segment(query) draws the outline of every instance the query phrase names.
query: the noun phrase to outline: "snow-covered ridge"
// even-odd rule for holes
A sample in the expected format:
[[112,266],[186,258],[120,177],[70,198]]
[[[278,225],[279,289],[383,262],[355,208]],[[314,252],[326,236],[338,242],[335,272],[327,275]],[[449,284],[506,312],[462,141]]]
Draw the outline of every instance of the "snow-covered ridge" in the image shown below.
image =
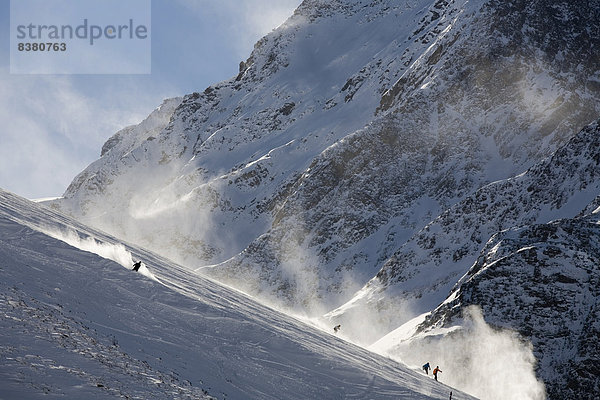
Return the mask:
[[172,98],[164,100],[162,104],[158,107],[145,119],[141,123],[127,127],[118,132],[109,139],[104,145],[101,152],[101,157],[111,151],[117,152],[119,157],[125,156],[128,152],[137,147],[147,140],[153,140],[167,125],[170,121],[175,110],[180,104],[183,98]]
[[[600,113],[597,105],[598,91],[582,83],[593,71],[582,72],[579,68],[564,62],[551,62],[552,53],[535,60],[536,51],[544,51],[537,36],[521,47],[516,43],[524,38],[503,37],[514,29],[514,18],[523,13],[522,25],[526,26],[539,16],[552,21],[552,12],[540,4],[534,16],[529,6],[520,11],[515,3],[477,2],[437,2],[419,9],[416,28],[405,36],[407,43],[418,43],[424,47],[410,45],[399,59],[408,61],[399,78],[381,97],[378,116],[364,129],[353,132],[324,150],[296,179],[282,187],[283,201],[272,206],[274,216],[271,228],[239,254],[207,272],[218,278],[266,298],[284,301],[288,306],[318,309],[338,304],[374,276],[382,264],[409,238],[439,213],[487,183],[512,176],[547,156]],[[266,179],[272,163],[262,173]],[[348,86],[361,80],[351,78]],[[544,27],[536,25],[536,34]],[[596,36],[586,44],[593,45]]]

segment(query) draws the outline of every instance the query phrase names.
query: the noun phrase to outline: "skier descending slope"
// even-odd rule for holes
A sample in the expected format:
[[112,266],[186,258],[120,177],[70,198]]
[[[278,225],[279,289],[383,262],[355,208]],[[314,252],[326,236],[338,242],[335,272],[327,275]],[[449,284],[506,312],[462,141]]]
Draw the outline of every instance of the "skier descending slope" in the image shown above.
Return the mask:
[[160,283],[163,284],[148,268],[146,264],[140,260],[136,261],[133,265],[132,271],[138,272],[140,274],[154,280],[155,281]]
[[136,271],[137,272],[140,268],[142,264],[142,262],[141,261],[137,261],[137,262],[133,264],[133,271]]

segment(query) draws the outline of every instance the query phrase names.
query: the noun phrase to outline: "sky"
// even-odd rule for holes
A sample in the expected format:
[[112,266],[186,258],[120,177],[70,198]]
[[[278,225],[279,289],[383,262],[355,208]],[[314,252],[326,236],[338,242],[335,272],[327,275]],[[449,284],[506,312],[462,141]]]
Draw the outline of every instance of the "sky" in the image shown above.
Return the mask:
[[[249,56],[255,42],[285,21],[302,0],[151,0],[151,47],[151,74],[10,74],[10,35],[11,9],[9,0],[0,0],[0,188],[28,198],[60,197],[74,177],[99,156],[103,143],[117,131],[129,125],[139,123],[166,98],[202,91],[207,87],[236,75],[241,61]],[[52,0],[72,3],[81,8],[81,0]]]

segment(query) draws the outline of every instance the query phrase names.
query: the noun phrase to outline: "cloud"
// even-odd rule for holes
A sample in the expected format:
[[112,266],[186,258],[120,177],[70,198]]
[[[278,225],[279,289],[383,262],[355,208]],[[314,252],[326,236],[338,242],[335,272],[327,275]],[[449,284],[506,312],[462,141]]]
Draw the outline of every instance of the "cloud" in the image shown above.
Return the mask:
[[100,149],[105,140],[121,128],[141,121],[160,102],[159,97],[140,96],[134,85],[129,85],[123,80],[112,81],[100,89],[103,77],[87,77],[97,81],[86,89],[74,82],[75,78],[71,76],[37,75],[10,75],[5,72],[0,74],[0,135],[2,142],[0,149],[0,187],[29,198],[61,195],[74,176],[99,156]]

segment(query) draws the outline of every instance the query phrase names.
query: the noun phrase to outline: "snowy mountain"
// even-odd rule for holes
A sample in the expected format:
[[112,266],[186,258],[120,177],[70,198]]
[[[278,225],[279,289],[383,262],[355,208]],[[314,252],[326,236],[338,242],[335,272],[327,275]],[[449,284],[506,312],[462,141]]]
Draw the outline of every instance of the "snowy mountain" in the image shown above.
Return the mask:
[[[387,260],[377,275],[349,302],[330,314],[338,320],[344,317],[350,324],[355,314],[358,320],[369,310],[392,309],[402,303],[408,304],[415,315],[430,311],[443,301],[452,288],[477,260],[481,249],[490,238],[498,232],[515,227],[547,223],[555,219],[575,217],[596,202],[600,193],[600,126],[598,120],[584,129],[551,156],[518,176],[495,182],[485,186],[441,214],[410,239]],[[388,331],[407,321],[409,315],[382,313],[388,318],[380,322],[384,331]]]
[[[52,398],[221,399],[305,399],[362,398],[385,399],[447,399],[451,390],[455,399],[472,398],[389,359],[376,355],[287,315],[261,305],[244,294],[206,279],[145,250],[120,243],[115,239],[15,195],[0,191],[0,272],[2,323],[0,346],[3,361],[0,367],[0,397],[24,399]],[[143,260],[146,265],[137,274],[130,270],[133,258]]]
[[[600,43],[598,34],[584,43],[563,39],[552,42],[551,48],[539,37],[540,17],[550,25],[573,29],[570,18],[554,22],[559,16],[543,1],[538,6],[488,3],[437,2],[428,8],[418,9],[421,17],[411,17],[416,24],[401,46],[396,35],[390,39],[396,47],[392,57],[407,64],[399,73],[400,78],[380,96],[378,108],[366,128],[350,134],[317,156],[294,184],[285,188],[287,194],[281,207],[276,210],[271,228],[238,255],[211,271],[214,276],[251,292],[280,301],[282,297],[291,307],[328,308],[340,301],[376,273],[385,260],[410,237],[440,212],[488,182],[510,177],[549,155],[582,127],[598,116],[598,87],[594,83],[598,72],[595,65],[581,68],[592,48]],[[409,21],[413,10],[396,11],[397,23]],[[597,29],[597,7],[589,15],[582,13],[582,17]],[[532,31],[530,38],[513,38],[509,32]],[[556,52],[569,53],[568,61],[555,62]],[[522,30],[515,29],[515,15],[521,15]],[[410,48],[409,52],[399,51],[397,46]],[[575,9],[581,5],[572,3],[566,7]],[[386,25],[382,20],[376,20],[377,27]],[[401,54],[412,54],[405,61]],[[425,48],[415,49],[425,42]]]
[[[589,214],[598,193],[598,125],[594,122],[600,114],[600,2],[596,0],[557,1],[435,0],[305,0],[287,22],[259,41],[236,77],[182,98],[166,100],[145,122],[117,133],[103,147],[101,157],[75,178],[61,199],[49,204],[78,220],[153,251],[172,260],[282,308],[344,325],[346,337],[367,346],[400,326],[437,308],[477,261],[487,242],[500,231],[547,224],[556,219],[574,219],[586,206]],[[482,304],[484,321],[518,331],[534,344],[533,353],[544,366],[549,356],[566,366],[560,345],[538,348],[547,339],[540,330],[523,331],[522,316],[506,302],[502,320],[488,316],[489,308]],[[555,391],[559,382],[568,380],[567,371],[544,375],[542,367],[536,371]],[[519,284],[505,289],[520,297]],[[538,398],[544,391],[535,389],[530,398]],[[381,346],[382,352],[395,347],[389,343]]]

